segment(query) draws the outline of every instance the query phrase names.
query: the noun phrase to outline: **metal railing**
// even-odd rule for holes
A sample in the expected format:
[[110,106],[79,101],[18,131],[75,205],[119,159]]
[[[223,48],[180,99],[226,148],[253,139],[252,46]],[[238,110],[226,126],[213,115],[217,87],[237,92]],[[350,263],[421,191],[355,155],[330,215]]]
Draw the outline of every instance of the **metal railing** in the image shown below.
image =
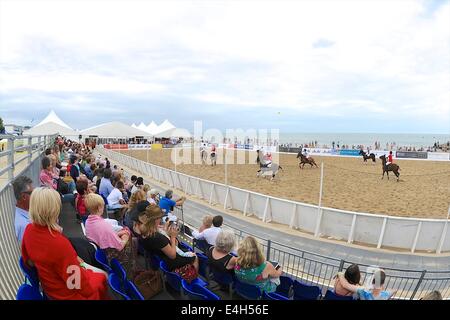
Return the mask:
[[[248,232],[227,226],[232,228],[236,235],[238,242],[247,236],[253,236],[259,241],[263,248],[267,260],[277,261],[283,266],[283,270],[293,278],[312,285],[316,285],[321,288],[323,293],[334,285],[334,276],[339,272],[344,270],[353,263],[358,264],[361,272],[361,284],[367,284],[371,277],[375,268],[381,268],[385,270],[386,274],[386,278],[385,285],[386,289],[394,293],[393,299],[419,299],[431,290],[439,290],[444,299],[450,299],[450,270],[446,271],[434,271],[391,268],[382,266],[375,266],[357,262],[338,259],[291,247],[281,243],[271,240],[264,239]],[[129,161],[122,163],[142,173],[153,177],[154,175],[150,168],[142,161],[103,149],[101,152],[105,152],[111,160],[119,161],[126,158]],[[195,246],[193,239],[187,235],[183,235],[185,241],[192,246]],[[162,173],[158,170],[156,180],[162,180],[157,176]],[[181,219],[181,211],[176,213]]]
[[[0,186],[0,298],[3,300],[10,300],[15,299],[18,287],[24,282],[24,278],[18,264],[18,261],[21,254],[19,244],[15,234],[14,225],[15,204],[16,202],[13,189],[11,182],[16,176],[25,175],[32,179],[37,187],[39,180],[40,164],[43,151],[53,143],[55,136],[44,136],[32,137],[10,136],[0,135],[0,139],[8,139],[7,150],[0,152],[0,177],[7,174],[8,176],[3,186]],[[19,166],[24,160],[28,160],[25,166]],[[25,140],[27,144],[16,143]]]

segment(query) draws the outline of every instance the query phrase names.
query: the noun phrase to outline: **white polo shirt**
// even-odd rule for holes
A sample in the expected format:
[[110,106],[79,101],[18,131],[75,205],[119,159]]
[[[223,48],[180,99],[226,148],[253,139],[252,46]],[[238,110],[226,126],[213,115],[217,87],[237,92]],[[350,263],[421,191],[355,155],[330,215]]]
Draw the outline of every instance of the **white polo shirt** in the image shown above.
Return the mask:
[[123,195],[119,189],[115,188],[111,191],[111,192],[109,196],[107,197],[108,205],[112,206],[113,205],[119,204],[120,199],[123,199]]
[[207,244],[214,245],[214,247],[216,243],[216,239],[218,235],[222,229],[221,227],[215,227],[213,226],[207,229],[206,229],[200,233],[196,230],[193,231],[192,234],[196,240],[205,240],[209,243]]

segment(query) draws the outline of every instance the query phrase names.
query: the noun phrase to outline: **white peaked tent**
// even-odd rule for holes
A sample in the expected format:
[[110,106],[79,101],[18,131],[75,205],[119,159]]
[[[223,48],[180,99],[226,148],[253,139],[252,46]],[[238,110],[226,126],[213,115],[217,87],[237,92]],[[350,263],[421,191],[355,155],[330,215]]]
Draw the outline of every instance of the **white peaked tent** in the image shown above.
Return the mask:
[[130,137],[143,136],[147,137],[151,135],[145,131],[135,128],[121,122],[109,122],[107,123],[101,124],[93,127],[82,130],[79,132],[84,136],[89,136],[108,137],[112,138],[117,137],[117,138],[126,137]]
[[59,118],[52,109],[49,114],[40,122],[37,125],[23,133],[25,135],[48,135],[57,133],[71,139],[78,138],[79,132],[75,131]]
[[134,122],[131,126],[131,127],[136,128],[137,128],[136,124]]
[[153,121],[146,127],[148,128],[148,132],[152,134],[154,134],[156,131],[158,127],[158,125]]
[[137,126],[137,129],[144,131],[148,134],[151,134],[148,130],[147,126],[142,122],[138,125],[140,126]]
[[156,137],[170,137],[172,136],[172,132],[177,128],[166,119],[162,124],[158,126],[154,133]]

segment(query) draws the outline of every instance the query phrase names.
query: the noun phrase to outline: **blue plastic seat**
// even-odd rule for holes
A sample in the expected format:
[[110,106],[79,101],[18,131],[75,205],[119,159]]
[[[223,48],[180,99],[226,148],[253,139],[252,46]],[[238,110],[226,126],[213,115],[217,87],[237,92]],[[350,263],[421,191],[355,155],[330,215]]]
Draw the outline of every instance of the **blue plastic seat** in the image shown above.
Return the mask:
[[260,300],[262,297],[262,292],[260,288],[255,285],[245,283],[240,281],[236,279],[234,283],[235,284],[234,288],[236,293],[242,297],[248,300]]
[[95,253],[95,258],[96,260],[102,267],[106,272],[111,273],[112,271],[111,267],[109,265],[105,252],[101,249],[97,249]]
[[328,289],[325,295],[324,300],[333,300],[346,301],[344,300],[350,301],[354,300],[352,296],[344,296],[338,295],[334,292],[333,291]]
[[208,261],[208,257],[205,255],[201,253],[196,253],[198,258],[199,264],[199,274],[206,279],[207,282],[209,282],[210,277],[210,273]]
[[108,277],[108,282],[112,290],[116,293],[120,295],[123,299],[127,300],[131,300],[131,299],[124,290],[120,278],[114,273],[110,273]]
[[44,300],[44,298],[40,291],[38,286],[33,286],[26,284],[22,284],[19,288],[16,297],[17,300]]
[[263,294],[263,299],[268,300],[288,300],[290,299],[282,295],[275,292],[269,293],[268,293],[264,291]]
[[181,242],[180,240],[179,245],[180,248],[185,250],[188,251],[194,252],[194,251],[193,247],[192,247],[186,243],[182,241]]
[[[169,284],[172,288],[178,292],[183,293],[182,284],[182,280],[183,280],[181,276],[174,272],[169,271],[167,266],[165,262],[161,260],[160,264],[160,268],[164,275],[165,275],[165,279]],[[196,284],[204,287],[207,286],[207,283],[198,277],[192,281],[191,284]]]
[[227,272],[226,273],[220,272],[213,268],[211,268],[212,277],[215,282],[224,287],[228,287],[228,290],[230,299],[232,299],[233,294],[233,290],[234,278],[232,274]]
[[220,300],[220,297],[218,296],[214,293],[206,288],[195,283],[188,284],[183,278],[182,282],[182,286],[187,297],[193,300]]
[[33,267],[33,268],[30,267],[26,265],[25,264],[22,257],[19,258],[19,263],[21,270],[25,276],[28,281],[30,282],[31,286],[39,288],[40,286],[40,281],[38,276],[37,269]]
[[293,286],[293,281],[290,277],[284,276],[280,276],[280,285],[278,285],[275,292],[278,294],[283,296],[289,298],[291,294],[292,284]]
[[313,286],[305,284],[302,283],[296,280],[294,280],[293,287],[294,292],[294,296],[293,299],[296,300],[318,300],[321,296],[321,291],[319,287],[317,286]]
[[116,258],[112,258],[110,262],[110,266],[113,273],[114,273],[118,276],[122,283],[125,283],[127,279],[126,271],[125,270],[121,264]]
[[145,300],[144,298],[133,282],[132,282],[128,280],[125,283],[125,290],[127,294],[131,300]]

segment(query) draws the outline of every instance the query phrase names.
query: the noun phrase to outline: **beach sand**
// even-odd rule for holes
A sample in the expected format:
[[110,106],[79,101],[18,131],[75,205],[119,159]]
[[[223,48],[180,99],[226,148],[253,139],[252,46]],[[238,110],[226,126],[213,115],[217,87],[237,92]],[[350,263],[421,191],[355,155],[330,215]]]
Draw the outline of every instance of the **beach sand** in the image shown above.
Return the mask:
[[[361,157],[325,157],[313,156],[319,168],[311,168],[306,164],[303,170],[299,169],[296,155],[280,154],[278,163],[284,168],[273,181],[255,175],[260,166],[255,164],[256,152],[235,151],[235,162],[238,155],[242,158],[245,154],[246,164],[227,165],[228,184],[234,186],[277,197],[317,205],[319,201],[320,177],[320,163],[324,162],[324,178],[322,206],[352,211],[395,216],[431,218],[446,218],[450,200],[450,162],[407,160],[394,160],[400,167],[400,182],[397,182],[394,174],[390,171],[390,180],[381,180],[382,173],[381,160],[377,159],[375,165],[371,162],[364,163]],[[221,163],[214,167],[207,165],[177,165],[177,171],[208,180],[224,183],[224,167]],[[172,150],[168,149],[161,150],[130,150],[121,152],[148,162],[171,169],[176,169],[171,159]],[[176,159],[181,159],[184,151],[180,151]],[[222,156],[222,150],[218,150],[218,158]]]

